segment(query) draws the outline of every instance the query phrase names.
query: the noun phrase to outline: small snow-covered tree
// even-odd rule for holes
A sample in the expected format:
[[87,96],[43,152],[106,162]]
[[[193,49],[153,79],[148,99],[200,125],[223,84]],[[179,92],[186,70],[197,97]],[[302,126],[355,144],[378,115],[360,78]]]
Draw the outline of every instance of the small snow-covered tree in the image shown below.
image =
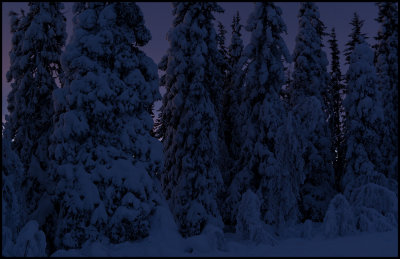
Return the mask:
[[343,194],[337,194],[330,202],[329,206],[324,219],[323,226],[324,236],[331,237],[344,236],[351,233],[355,232],[356,228],[356,221],[354,213],[352,208],[347,200]]
[[160,68],[166,72],[161,81],[167,91],[163,97],[162,122],[164,127],[163,142],[165,159],[163,172],[161,178],[163,190],[182,235],[191,236],[200,234],[206,225],[216,219],[218,226],[221,222],[217,201],[223,183],[219,165],[219,153],[218,148],[219,134],[218,108],[223,78],[217,65],[220,54],[217,48],[216,35],[213,23],[214,18],[213,13],[224,11],[217,3],[208,3],[180,2],[173,4],[174,19],[172,28],[167,35],[170,45],[167,54],[160,63]]
[[22,257],[42,257],[47,256],[46,251],[46,238],[44,232],[39,229],[39,225],[36,221],[32,220],[28,222],[21,230],[18,235],[16,242],[13,248],[13,256]]
[[322,221],[330,200],[333,195],[334,172],[332,163],[333,157],[331,152],[330,131],[327,121],[328,103],[326,99],[328,88],[328,83],[329,75],[326,68],[328,64],[326,55],[322,48],[323,47],[322,40],[325,26],[320,19],[318,7],[314,3],[309,2],[301,4],[299,15],[299,29],[293,54],[294,58],[293,82],[290,96],[293,114],[299,125],[298,130],[303,139],[301,143],[302,147],[302,153],[297,155],[303,156],[304,162],[304,168],[302,171],[306,176],[304,184],[301,188],[301,196],[300,207],[302,214],[302,220],[309,219],[315,221]]
[[383,139],[382,149],[384,161],[382,171],[390,178],[397,180],[398,176],[398,144],[398,112],[398,93],[399,89],[398,80],[398,5],[394,2],[381,2],[377,4],[379,11],[379,15],[376,21],[380,22],[380,29],[376,38],[377,43],[375,46],[375,64],[379,80],[380,88],[382,95],[384,108]]
[[375,170],[379,173],[384,173],[379,171],[377,166],[379,166],[383,163],[380,142],[381,144],[380,128],[383,122],[383,112],[381,100],[381,94],[378,88],[378,80],[373,63],[373,52],[361,35],[359,41],[361,43],[356,45],[354,50],[350,57],[350,63],[346,76],[348,80],[347,89],[347,93],[343,104],[346,110],[346,156],[345,173],[342,180],[342,188],[346,190],[346,185],[351,185],[359,176],[375,174]]
[[343,95],[345,88],[344,84],[342,83],[343,77],[340,68],[339,56],[340,52],[337,44],[335,28],[332,28],[329,41],[331,52],[331,68],[328,93],[330,97],[331,101],[329,109],[329,118],[331,133],[331,143],[332,151],[334,154],[334,159],[333,163],[335,178],[335,189],[340,192],[340,183],[344,168],[344,145],[345,147],[344,138],[344,111],[342,95]]
[[55,126],[50,149],[55,164],[59,214],[55,241],[57,248],[79,248],[86,240],[107,238],[114,243],[143,238],[149,234],[151,216],[159,202],[159,195],[150,176],[161,147],[158,141],[150,136],[153,123],[150,112],[154,100],[159,99],[157,68],[154,62],[137,47],[147,44],[151,37],[150,33],[145,26],[142,12],[135,3],[119,3],[83,2],[74,4],[74,28],[72,37],[62,57],[62,63],[65,73],[64,87],[56,91],[53,96],[56,113],[55,118]]
[[236,231],[243,239],[255,241],[257,243],[267,243],[273,246],[276,242],[272,236],[266,231],[266,227],[265,222],[261,219],[260,208],[261,203],[258,197],[255,193],[248,189],[242,196],[242,198],[238,206],[237,222],[236,227]]

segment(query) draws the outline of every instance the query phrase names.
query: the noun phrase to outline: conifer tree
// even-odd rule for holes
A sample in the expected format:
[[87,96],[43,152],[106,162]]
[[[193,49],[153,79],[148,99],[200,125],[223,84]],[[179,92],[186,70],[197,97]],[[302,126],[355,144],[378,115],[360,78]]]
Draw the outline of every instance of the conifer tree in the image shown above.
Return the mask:
[[219,165],[219,119],[218,115],[223,81],[223,76],[218,66],[221,57],[217,47],[216,34],[213,23],[214,18],[213,13],[224,11],[217,3],[211,3],[178,2],[173,4],[173,27],[166,36],[171,43],[167,53],[158,66],[166,72],[161,79],[161,84],[165,86],[167,91],[163,98],[162,114],[164,155],[165,159],[163,173],[161,179],[163,190],[172,212],[183,236],[199,235],[207,224],[221,224],[221,220],[217,202],[223,183]]
[[325,27],[319,17],[319,12],[318,7],[313,3],[307,2],[301,4],[299,15],[299,30],[293,55],[294,57],[293,85],[291,93],[291,102],[293,106],[292,110],[295,117],[300,126],[298,130],[304,139],[302,146],[303,153],[301,155],[304,160],[304,171],[306,178],[301,190],[300,208],[302,213],[302,220],[309,219],[315,221],[322,221],[331,198],[333,194],[334,172],[332,163],[333,157],[331,153],[330,134],[330,130],[327,121],[328,102],[325,97],[327,96],[329,75],[326,68],[328,64],[327,58],[325,53],[322,49],[322,39]]
[[228,77],[231,72],[231,68],[229,64],[228,50],[225,44],[226,37],[225,36],[227,32],[223,24],[219,21],[218,23],[217,44],[220,55],[218,56],[216,65],[217,65],[220,74],[222,74],[222,82],[220,94],[221,94],[220,103],[214,103],[217,109],[217,113],[219,124],[220,125],[218,131],[219,138],[218,142],[219,156],[219,165],[220,169],[224,182],[228,181],[229,175],[230,166],[232,163],[229,153],[228,147],[226,142],[226,138],[227,128],[230,126],[228,121],[229,119],[226,114],[226,110],[230,100],[227,94],[229,90],[230,86],[230,82]]
[[244,53],[249,62],[245,79],[245,87],[244,96],[246,111],[245,137],[239,160],[242,169],[235,175],[229,190],[229,195],[227,202],[231,207],[231,212],[235,218],[237,213],[244,216],[244,213],[239,212],[237,207],[243,193],[250,190],[257,194],[260,200],[260,217],[266,223],[274,226],[277,231],[281,230],[284,226],[297,221],[297,198],[301,179],[300,174],[293,174],[284,161],[286,155],[280,142],[285,132],[283,128],[286,115],[284,105],[279,95],[281,89],[284,82],[284,69],[282,61],[282,56],[290,63],[290,56],[281,34],[286,32],[286,26],[281,18],[282,10],[273,3],[257,3],[248,21],[246,29],[251,32],[251,40]]
[[224,107],[225,122],[224,127],[224,131],[225,140],[230,156],[235,161],[238,157],[240,148],[239,125],[242,121],[239,115],[241,102],[243,97],[242,92],[244,73],[242,70],[243,66],[243,41],[241,37],[241,30],[242,26],[240,23],[240,16],[238,11],[235,17],[234,15],[231,27],[232,29],[231,42],[228,48],[228,66],[229,68],[226,80],[227,84],[224,94],[225,98]]
[[385,175],[393,179],[397,180],[398,176],[398,116],[398,93],[399,89],[398,82],[398,5],[394,2],[381,2],[377,4],[379,10],[379,14],[376,20],[381,26],[375,39],[377,43],[375,47],[375,63],[380,85],[380,90],[382,94],[384,108],[383,139],[382,149],[384,160],[382,169]]
[[[7,98],[9,114],[7,124],[13,148],[18,155],[24,167],[25,179],[23,189],[26,193],[28,201],[29,210],[30,214],[38,207],[37,203],[46,188],[46,171],[49,165],[48,152],[48,139],[52,126],[53,106],[51,97],[53,92],[57,87],[54,77],[61,74],[60,61],[61,49],[64,45],[66,39],[65,24],[65,18],[61,11],[63,7],[63,3],[42,3],[30,2],[29,7],[29,12],[19,19],[12,13],[13,46],[10,55],[11,66],[7,74],[7,81],[11,83],[11,91]],[[31,162],[40,166],[31,165]]]
[[346,189],[350,192],[358,178],[366,176],[373,178],[377,174],[383,173],[377,171],[377,167],[382,163],[382,154],[380,148],[381,135],[379,134],[380,130],[380,126],[383,122],[383,110],[381,100],[381,94],[377,86],[378,80],[373,63],[374,54],[372,50],[365,41],[365,39],[360,35],[353,52],[350,56],[350,62],[346,77],[348,78],[347,93],[343,103],[346,110],[346,155],[345,174],[342,180],[342,188]]
[[65,18],[61,11],[63,7],[63,3],[44,3],[30,2],[28,14],[17,21],[14,13],[12,19],[13,47],[10,53],[11,66],[7,74],[7,79],[11,84],[12,90],[8,97],[9,122],[7,125],[11,127],[10,132],[13,142],[13,146],[20,157],[25,169],[28,169],[33,155],[38,159],[42,169],[48,169],[48,156],[47,152],[49,132],[51,128],[53,111],[51,96],[53,90],[57,88],[54,77],[61,73],[60,60],[61,51],[66,39]]
[[365,20],[361,20],[358,14],[358,13],[355,12],[352,19],[350,23],[351,26],[352,24],[352,30],[350,34],[348,35],[350,39],[346,44],[346,48],[344,52],[344,53],[346,64],[349,64],[350,60],[350,56],[354,49],[356,44],[360,43],[359,39],[361,38],[358,36],[362,36],[365,40],[366,39],[368,38],[365,33],[362,33],[361,30]]
[[12,150],[17,154],[23,167],[23,175],[15,176],[21,179],[14,187],[25,202],[21,206],[26,206],[24,221],[31,219],[37,220],[39,224],[46,234],[46,238],[51,239],[53,225],[50,218],[54,217],[54,211],[50,202],[55,186],[51,179],[50,161],[48,152],[50,135],[53,129],[53,117],[54,111],[52,99],[52,93],[57,88],[56,77],[61,78],[62,74],[60,63],[60,55],[66,39],[65,17],[62,12],[63,3],[37,2],[30,2],[28,13],[19,18],[12,12],[12,20],[13,45],[10,55],[11,66],[6,76],[11,85],[12,90],[7,98],[9,115],[7,118],[6,129],[8,133]]
[[150,219],[159,201],[159,195],[150,174],[156,161],[160,159],[157,155],[161,146],[157,147],[158,141],[149,135],[154,123],[150,115],[152,104],[159,98],[157,65],[137,47],[146,45],[151,38],[151,34],[145,26],[142,12],[135,3],[119,3],[83,2],[74,4],[74,28],[71,40],[62,56],[62,65],[65,72],[64,87],[54,92],[55,126],[50,149],[55,165],[57,188],[56,208],[59,207],[55,243],[57,248],[79,248],[86,241],[107,239],[114,243],[143,238],[148,235],[150,227]]
[[[241,28],[239,11],[234,17],[231,25],[232,31],[231,38],[231,42],[228,48],[228,56],[227,60],[228,64],[228,69],[225,81],[223,105],[223,119],[221,127],[223,128],[224,142],[229,159],[226,163],[224,178],[225,190],[222,198],[224,201],[229,194],[227,190],[231,183],[234,175],[237,171],[236,166],[236,162],[239,157],[241,143],[241,137],[242,133],[240,127],[244,122],[240,107],[243,96],[243,84],[245,72],[242,71],[243,65],[243,42],[241,38]],[[234,221],[228,204],[223,201],[221,212],[225,224],[232,226]]]
[[329,41],[331,52],[331,68],[329,84],[329,94],[331,97],[332,102],[329,111],[329,117],[332,141],[331,142],[332,147],[332,151],[334,155],[334,160],[333,164],[335,172],[335,187],[337,191],[341,191],[340,184],[341,178],[343,174],[344,166],[344,115],[343,117],[344,109],[342,103],[342,95],[344,91],[344,86],[342,82],[343,77],[341,72],[340,65],[339,57],[340,53],[337,42],[335,28],[332,28]]

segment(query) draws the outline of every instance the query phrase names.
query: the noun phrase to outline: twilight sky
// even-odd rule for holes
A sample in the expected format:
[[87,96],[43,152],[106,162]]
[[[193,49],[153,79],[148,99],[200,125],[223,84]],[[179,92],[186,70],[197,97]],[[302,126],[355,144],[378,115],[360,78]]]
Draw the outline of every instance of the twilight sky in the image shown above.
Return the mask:
[[[373,2],[317,2],[320,12],[320,18],[327,27],[327,32],[330,32],[332,27],[335,27],[340,51],[343,52],[351,29],[350,22],[354,12],[358,13],[361,19],[365,20],[363,31],[369,37],[368,42],[372,44],[375,43],[373,37],[378,33],[379,24],[374,20],[377,16],[377,8]],[[142,11],[145,19],[145,24],[152,34],[152,39],[142,50],[157,63],[166,52],[169,46],[166,35],[172,24],[172,4],[169,2],[139,2],[138,4]],[[9,53],[11,46],[10,19],[8,14],[11,10],[19,12],[23,8],[27,13],[28,9],[27,2],[2,2],[2,121],[4,121],[4,117],[7,112],[6,98],[10,90],[10,84],[7,83],[5,75],[9,68]],[[215,15],[217,21],[221,21],[228,32],[227,34],[226,45],[229,45],[230,39],[232,16],[239,10],[242,24],[246,25],[248,16],[254,7],[254,2],[221,2],[220,5],[225,9],[224,13]],[[283,18],[287,26],[287,35],[283,35],[290,52],[294,51],[295,39],[298,29],[298,20],[297,16],[300,5],[300,2],[277,2],[276,4],[281,7],[283,14]],[[68,36],[67,43],[68,44],[72,31],[72,2],[65,2],[64,12],[67,19],[67,32]],[[243,27],[242,29],[243,40],[245,45],[248,43],[250,37]],[[346,69],[343,56],[341,56],[342,72],[345,73]],[[330,54],[329,49],[325,48],[329,60]],[[328,46],[327,41],[329,37],[325,37],[325,45]]]

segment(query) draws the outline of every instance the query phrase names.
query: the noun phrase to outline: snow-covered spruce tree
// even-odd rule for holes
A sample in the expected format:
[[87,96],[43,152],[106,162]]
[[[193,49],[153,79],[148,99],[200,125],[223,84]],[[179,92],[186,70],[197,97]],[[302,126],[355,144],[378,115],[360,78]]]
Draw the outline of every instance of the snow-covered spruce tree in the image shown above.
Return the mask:
[[225,123],[224,127],[225,131],[224,134],[227,147],[231,158],[235,160],[238,158],[241,140],[238,137],[239,114],[239,108],[241,103],[244,72],[242,71],[243,65],[243,61],[242,57],[244,48],[241,36],[241,30],[242,26],[240,23],[240,16],[238,11],[235,17],[234,15],[231,26],[232,30],[231,38],[231,42],[228,48],[228,66],[229,68],[226,79],[228,83],[224,91],[225,100],[224,107]]
[[[239,158],[241,143],[241,126],[244,122],[240,107],[243,96],[243,83],[245,72],[242,70],[244,61],[248,59],[243,57],[243,42],[241,38],[241,28],[239,12],[235,15],[231,25],[232,31],[231,38],[231,42],[228,48],[228,68],[226,76],[224,88],[223,111],[223,122],[221,126],[223,128],[225,144],[228,152],[229,157],[231,160],[224,176],[225,191],[223,195],[224,200],[229,194],[228,189],[237,170],[237,166],[236,162]],[[225,202],[222,204],[221,213],[225,225],[233,227],[235,219],[231,212],[231,204]]]
[[377,167],[383,163],[380,141],[381,143],[380,128],[384,119],[380,92],[378,88],[378,80],[373,62],[374,54],[372,50],[361,35],[357,41],[361,43],[356,45],[353,52],[350,56],[350,61],[349,68],[346,74],[348,80],[347,89],[347,93],[343,103],[346,111],[346,140],[345,173],[341,184],[346,193],[350,193],[354,188],[360,186],[354,186],[355,182],[361,182],[357,180],[358,177],[366,176],[370,177],[372,181],[375,174],[383,174],[383,172],[377,171]]
[[238,157],[240,143],[240,139],[237,125],[238,126],[242,120],[239,107],[242,96],[242,86],[244,74],[242,70],[243,64],[243,60],[241,60],[243,49],[243,44],[240,32],[241,28],[239,12],[235,15],[231,25],[232,31],[230,46],[225,47],[225,38],[226,30],[220,22],[218,25],[218,33],[217,37],[218,41],[218,46],[221,54],[224,58],[224,62],[219,66],[225,77],[224,78],[222,104],[222,108],[220,112],[220,135],[222,138],[220,145],[220,152],[221,156],[220,160],[221,164],[220,168],[224,181],[226,187],[228,187],[232,180],[232,175],[235,170],[235,161]]
[[345,147],[344,138],[344,121],[345,117],[343,116],[344,110],[342,103],[342,95],[345,89],[343,82],[342,84],[343,77],[340,68],[340,64],[339,57],[340,53],[337,42],[335,28],[332,28],[329,41],[331,53],[331,68],[329,84],[329,90],[328,94],[330,95],[331,103],[329,109],[329,121],[331,133],[331,143],[332,151],[334,154],[334,162],[333,162],[335,178],[335,189],[340,192],[341,191],[340,184],[344,168],[344,145]]
[[297,197],[300,184],[298,180],[301,174],[292,175],[284,162],[283,146],[278,141],[283,134],[283,127],[286,116],[284,105],[279,95],[280,90],[284,82],[284,69],[282,61],[282,56],[290,63],[290,56],[281,34],[286,32],[286,26],[281,17],[282,10],[274,4],[265,2],[266,3],[256,3],[255,8],[250,17],[246,28],[251,34],[251,40],[244,53],[249,60],[245,82],[244,102],[247,109],[246,115],[247,119],[244,129],[243,148],[240,157],[243,167],[234,177],[227,202],[231,207],[231,213],[235,216],[241,213],[237,207],[243,193],[250,189],[260,197],[260,214],[263,221],[274,226],[277,232],[284,226],[297,221]]
[[57,248],[79,248],[87,240],[107,238],[113,243],[143,238],[148,235],[150,226],[149,220],[160,199],[150,175],[152,165],[157,159],[156,154],[162,149],[158,141],[150,136],[153,123],[150,112],[153,102],[159,97],[157,67],[138,47],[146,44],[152,37],[145,26],[141,9],[134,3],[119,3],[83,2],[74,4],[74,28],[71,40],[62,56],[62,64],[65,74],[64,86],[53,94],[55,111],[55,126],[50,149],[53,158],[56,162],[56,176],[59,214],[55,241]]
[[330,131],[327,121],[328,115],[327,113],[328,109],[327,95],[329,75],[326,68],[328,64],[327,58],[325,53],[322,49],[322,39],[325,27],[319,17],[319,11],[317,6],[313,3],[309,2],[301,3],[299,14],[299,30],[296,40],[294,52],[294,63],[293,80],[290,99],[293,106],[292,110],[296,120],[300,123],[299,134],[305,138],[302,144],[303,153],[299,154],[304,158],[304,172],[306,175],[306,179],[301,189],[301,194],[300,207],[302,214],[302,220],[310,219],[314,221],[322,221],[329,203],[333,194],[334,172],[332,163],[334,158],[331,152]]
[[377,43],[375,47],[375,65],[380,83],[380,90],[382,94],[384,108],[383,139],[382,149],[384,161],[383,163],[384,167],[382,168],[385,175],[395,180],[398,178],[398,124],[398,93],[399,89],[398,82],[398,5],[394,2],[381,2],[377,4],[379,11],[379,15],[377,19],[381,26],[376,39]]
[[14,14],[12,18],[13,45],[10,55],[11,66],[7,74],[7,81],[11,83],[11,91],[7,99],[9,115],[6,126],[9,130],[12,141],[12,147],[18,155],[24,167],[24,180],[18,188],[25,196],[28,214],[36,213],[31,217],[40,217],[44,218],[48,215],[49,211],[42,211],[40,200],[46,196],[54,184],[49,181],[49,157],[48,153],[49,139],[52,129],[52,118],[53,114],[52,93],[57,87],[55,77],[61,75],[60,60],[61,51],[66,39],[65,18],[62,13],[63,3],[37,2],[30,2],[28,13],[18,20]]
[[352,24],[352,30],[350,34],[348,35],[350,39],[346,44],[346,48],[344,52],[344,53],[346,64],[349,64],[350,60],[350,56],[354,49],[356,44],[360,43],[359,39],[361,38],[358,36],[362,36],[365,40],[366,39],[368,38],[365,33],[362,33],[361,30],[365,20],[361,20],[358,14],[358,13],[355,12],[352,19],[350,23],[351,26]]
[[217,225],[222,224],[218,207],[217,197],[221,190],[223,183],[219,168],[218,153],[218,132],[219,126],[216,103],[219,98],[218,94],[222,86],[222,77],[217,66],[219,52],[217,48],[216,35],[213,23],[214,18],[213,13],[224,11],[217,3],[207,2],[202,3],[186,2],[173,3],[173,13],[174,17],[173,26],[167,34],[170,45],[167,55],[161,61],[159,67],[166,72],[161,82],[166,88],[167,92],[163,97],[162,120],[164,127],[164,136],[163,140],[165,161],[163,173],[161,179],[163,190],[172,212],[183,236],[199,235],[206,225],[213,222]]
[[227,32],[224,26],[221,22],[218,22],[217,43],[218,50],[220,54],[216,60],[217,62],[216,64],[219,71],[218,73],[224,77],[222,78],[221,93],[220,91],[221,96],[220,103],[214,103],[217,112],[219,124],[220,125],[218,131],[219,138],[218,142],[219,156],[218,160],[221,174],[225,183],[229,181],[229,173],[233,162],[230,157],[228,147],[226,141],[225,133],[232,129],[226,130],[229,126],[229,118],[227,115],[227,106],[229,106],[229,99],[227,95],[227,92],[230,86],[230,84],[228,76],[231,70],[228,63],[229,59],[228,54],[228,50],[225,44],[226,36],[225,36]]

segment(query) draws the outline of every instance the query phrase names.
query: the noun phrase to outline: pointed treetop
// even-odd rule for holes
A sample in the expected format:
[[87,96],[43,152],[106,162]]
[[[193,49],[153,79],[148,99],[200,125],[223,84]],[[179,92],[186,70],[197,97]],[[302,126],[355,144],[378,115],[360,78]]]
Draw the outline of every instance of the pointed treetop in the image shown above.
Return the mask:
[[349,42],[346,43],[346,47],[347,47],[344,52],[346,63],[347,64],[349,64],[350,58],[350,56],[356,44],[361,43],[361,39],[363,38],[364,40],[368,38],[365,33],[361,33],[362,26],[364,25],[364,20],[361,20],[358,14],[358,13],[355,12],[352,19],[350,23],[353,27],[351,33],[348,35],[350,38]]

